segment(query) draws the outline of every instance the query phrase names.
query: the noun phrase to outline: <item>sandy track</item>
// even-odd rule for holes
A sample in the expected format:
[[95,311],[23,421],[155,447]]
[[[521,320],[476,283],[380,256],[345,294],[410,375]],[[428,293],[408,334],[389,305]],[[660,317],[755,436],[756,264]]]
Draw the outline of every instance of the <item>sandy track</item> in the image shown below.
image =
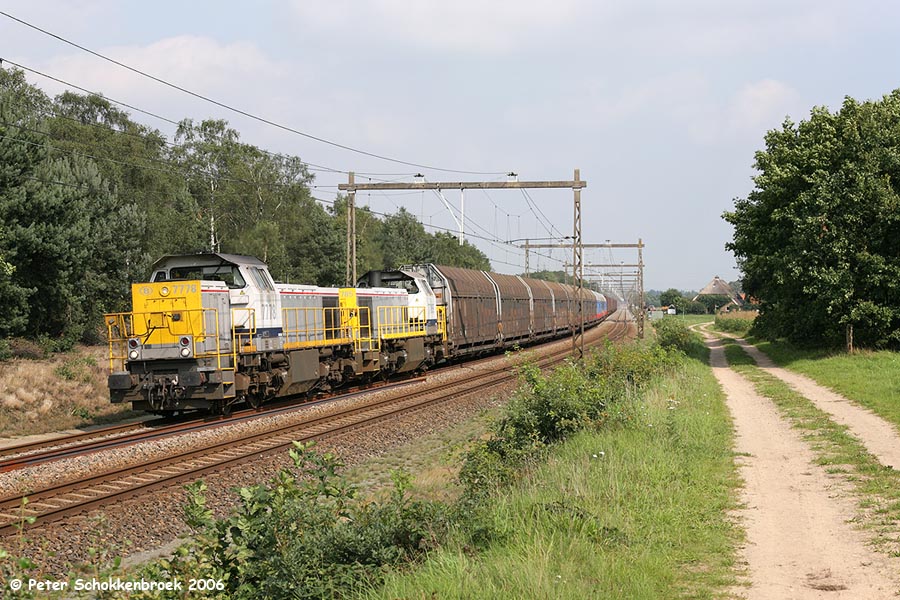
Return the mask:
[[779,414],[771,401],[757,394],[752,384],[728,367],[721,340],[707,338],[713,372],[725,391],[735,425],[737,458],[745,485],[741,493],[742,509],[736,514],[747,533],[747,543],[742,551],[749,577],[749,587],[735,590],[736,595],[750,599],[810,598],[865,599],[895,598],[899,587],[896,564],[867,545],[866,537],[847,522],[855,515],[855,506],[838,478],[829,476],[814,462],[815,456],[809,447]]
[[777,366],[771,359],[758,349],[739,338],[734,340],[752,357],[759,367],[788,384],[802,395],[813,402],[819,409],[830,414],[834,421],[847,427],[854,436],[858,438],[870,454],[876,457],[882,465],[900,469],[900,436],[895,427],[871,411],[855,404],[846,398],[804,376]]

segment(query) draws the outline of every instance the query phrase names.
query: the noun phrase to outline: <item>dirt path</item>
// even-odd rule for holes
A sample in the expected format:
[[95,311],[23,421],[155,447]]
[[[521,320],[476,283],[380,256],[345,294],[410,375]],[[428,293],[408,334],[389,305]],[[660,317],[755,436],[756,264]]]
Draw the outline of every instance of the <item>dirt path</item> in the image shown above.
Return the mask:
[[850,431],[882,465],[900,469],[900,433],[889,423],[869,410],[858,405],[807,377],[777,366],[770,358],[754,346],[737,337],[735,340],[755,361],[760,368],[785,382],[816,405],[821,410],[830,414],[835,422],[847,426]]
[[866,599],[895,598],[900,585],[895,566],[886,557],[875,552],[867,545],[865,536],[847,523],[854,515],[854,504],[838,478],[829,476],[814,462],[815,456],[809,447],[779,414],[772,402],[756,393],[752,384],[728,367],[721,341],[708,336],[707,344],[711,349],[710,362],[716,377],[724,389],[735,426],[737,459],[745,485],[740,496],[744,506],[737,515],[747,533],[747,543],[743,551],[749,577],[749,587],[735,590],[736,595],[754,600],[826,598],[841,599]]

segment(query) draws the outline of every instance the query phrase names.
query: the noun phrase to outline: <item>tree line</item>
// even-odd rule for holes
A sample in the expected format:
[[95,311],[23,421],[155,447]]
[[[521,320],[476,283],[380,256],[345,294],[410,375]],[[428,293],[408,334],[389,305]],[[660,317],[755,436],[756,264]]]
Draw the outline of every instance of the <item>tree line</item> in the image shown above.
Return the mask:
[[[22,71],[0,69],[0,302],[6,314],[0,322],[0,338],[14,336],[47,337],[63,348],[79,340],[96,341],[102,329],[102,313],[127,309],[130,283],[148,277],[150,265],[162,255],[211,251],[254,255],[267,262],[277,281],[342,286],[345,272],[346,200],[340,197],[326,208],[311,195],[313,176],[299,157],[272,153],[241,141],[239,133],[222,120],[180,121],[173,139],[132,119],[129,114],[101,96],[65,92],[52,98],[26,80]],[[395,267],[403,263],[429,262],[490,270],[488,257],[467,242],[462,245],[449,233],[429,234],[411,213],[403,209],[385,217],[357,208],[358,271]]]
[[718,309],[728,304],[732,301],[728,296],[720,295],[699,295],[695,292],[690,291],[686,292],[681,292],[673,287],[658,294],[658,305],[662,307],[674,306],[679,314],[712,314]]

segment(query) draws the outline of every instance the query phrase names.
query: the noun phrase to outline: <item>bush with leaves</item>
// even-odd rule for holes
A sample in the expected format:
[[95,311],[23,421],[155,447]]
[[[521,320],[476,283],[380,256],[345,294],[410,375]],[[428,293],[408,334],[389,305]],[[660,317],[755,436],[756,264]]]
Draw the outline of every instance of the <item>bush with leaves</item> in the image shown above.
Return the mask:
[[162,578],[208,578],[221,581],[225,589],[218,593],[224,598],[317,598],[343,596],[379,581],[385,567],[417,560],[445,534],[447,526],[446,509],[442,504],[411,500],[407,492],[409,483],[405,476],[395,473],[393,491],[386,501],[379,503],[360,500],[339,470],[342,465],[334,455],[317,453],[307,444],[296,443],[290,453],[296,469],[282,469],[269,483],[240,489],[240,506],[226,519],[216,520],[206,505],[205,486],[201,481],[189,487],[189,500],[185,509],[187,521],[195,533],[194,540],[179,549],[173,558],[155,563],[144,576]]
[[664,318],[653,323],[656,334],[658,344],[663,348],[679,350],[683,352],[688,352],[695,341],[691,332],[683,322],[676,318]]
[[717,315],[715,319],[715,326],[717,330],[732,333],[743,335],[747,334],[754,324],[757,314],[755,311],[738,311],[721,315]]
[[628,400],[656,374],[674,364],[674,356],[665,349],[653,344],[615,346],[609,343],[603,348],[593,352],[582,364],[568,363],[545,376],[537,366],[527,364],[519,368],[521,384],[502,418],[495,423],[490,439],[479,441],[469,452],[460,473],[460,481],[464,486],[466,499],[473,504],[486,497],[496,488],[508,484],[515,479],[523,464],[536,457],[549,445],[562,440],[580,430],[628,419]]

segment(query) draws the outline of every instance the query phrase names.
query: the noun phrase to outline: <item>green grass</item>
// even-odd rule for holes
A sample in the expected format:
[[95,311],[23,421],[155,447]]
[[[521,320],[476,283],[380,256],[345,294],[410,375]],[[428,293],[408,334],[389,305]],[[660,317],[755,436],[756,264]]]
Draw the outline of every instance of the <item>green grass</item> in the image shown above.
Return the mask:
[[734,490],[738,482],[733,462],[731,424],[720,389],[708,367],[695,360],[685,360],[676,375],[656,381],[644,400],[634,403],[631,422],[619,428],[581,433],[553,449],[547,461],[533,467],[521,482],[490,499],[487,518],[494,534],[479,553],[462,543],[453,543],[433,553],[422,566],[406,574],[390,574],[383,588],[371,592],[371,598],[628,598],[721,598],[735,581],[735,548],[742,533],[727,519],[727,511],[734,507]]
[[383,498],[393,488],[392,473],[396,470],[402,470],[413,475],[412,488],[416,498],[448,502],[457,500],[462,490],[457,478],[465,454],[471,445],[471,440],[484,436],[489,430],[491,421],[495,419],[500,411],[497,406],[483,411],[477,416],[448,427],[442,427],[433,433],[421,436],[401,446],[390,450],[379,456],[372,457],[347,470],[347,478],[369,498]]
[[701,323],[713,322],[715,316],[711,315],[705,315],[684,314],[680,315],[667,315],[662,318],[667,319],[676,319],[684,323],[689,326]]
[[853,485],[858,499],[859,515],[854,519],[856,523],[874,532],[876,547],[895,556],[900,556],[900,472],[881,465],[847,429],[831,420],[828,414],[820,410],[810,401],[779,379],[762,371],[740,346],[728,342],[725,347],[726,356],[733,369],[753,382],[758,393],[772,400],[778,408],[802,434],[817,454],[819,464],[826,466],[831,473],[842,473]]
[[757,347],[779,365],[810,377],[819,383],[869,408],[883,418],[900,427],[900,353],[885,351],[862,351],[853,354],[803,350],[798,349],[786,343],[753,340]]

